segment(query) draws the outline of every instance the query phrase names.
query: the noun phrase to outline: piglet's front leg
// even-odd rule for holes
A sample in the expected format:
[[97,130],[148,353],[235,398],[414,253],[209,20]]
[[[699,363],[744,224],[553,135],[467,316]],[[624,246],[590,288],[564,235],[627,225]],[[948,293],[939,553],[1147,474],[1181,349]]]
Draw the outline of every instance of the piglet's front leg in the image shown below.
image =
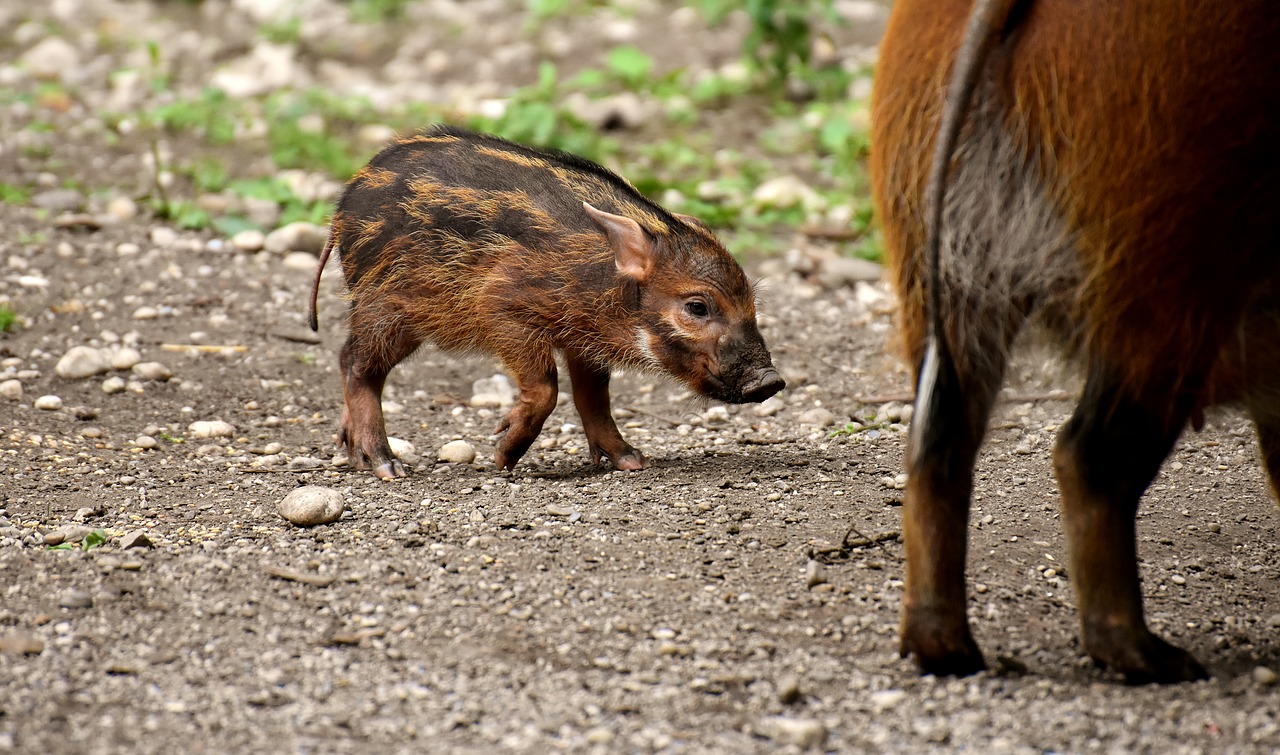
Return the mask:
[[569,369],[574,400],[586,433],[594,464],[606,455],[617,470],[642,470],[650,466],[643,454],[624,440],[611,414],[609,390],[610,375],[608,368],[587,360],[578,352],[566,352],[566,361]]

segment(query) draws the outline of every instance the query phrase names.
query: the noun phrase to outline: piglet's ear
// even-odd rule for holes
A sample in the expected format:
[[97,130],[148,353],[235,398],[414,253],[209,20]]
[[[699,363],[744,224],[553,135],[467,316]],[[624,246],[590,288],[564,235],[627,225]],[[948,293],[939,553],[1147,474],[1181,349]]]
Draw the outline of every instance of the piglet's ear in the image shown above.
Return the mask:
[[602,211],[583,201],[583,207],[587,214],[607,233],[618,271],[623,275],[638,280],[645,280],[653,268],[655,255],[652,243],[645,232],[636,221],[626,217]]

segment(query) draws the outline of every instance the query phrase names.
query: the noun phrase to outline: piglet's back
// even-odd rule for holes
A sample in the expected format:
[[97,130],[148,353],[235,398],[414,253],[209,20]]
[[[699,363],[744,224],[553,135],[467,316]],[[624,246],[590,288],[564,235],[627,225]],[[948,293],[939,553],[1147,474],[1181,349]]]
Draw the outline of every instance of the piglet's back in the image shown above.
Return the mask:
[[651,234],[666,234],[685,225],[645,198],[621,177],[587,160],[563,152],[531,149],[499,138],[452,127],[440,126],[387,147],[350,180],[333,219],[348,285],[353,287],[365,273],[383,266],[385,254],[410,250],[436,258],[442,263],[480,264],[486,255],[520,248],[558,256],[568,253],[610,259],[605,235],[582,209],[582,201],[637,219]]

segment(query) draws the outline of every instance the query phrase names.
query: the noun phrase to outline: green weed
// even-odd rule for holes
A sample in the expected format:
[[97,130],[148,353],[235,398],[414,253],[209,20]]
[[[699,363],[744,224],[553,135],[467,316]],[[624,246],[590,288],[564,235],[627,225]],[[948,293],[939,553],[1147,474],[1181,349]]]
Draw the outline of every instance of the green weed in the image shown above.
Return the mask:
[[[80,544],[79,549],[83,551],[87,551],[102,546],[108,542],[108,537],[104,529],[95,529],[86,535]],[[57,545],[47,547],[47,550],[74,550],[78,547],[73,543],[68,543],[64,542]]]
[[7,332],[15,328],[17,323],[17,313],[12,309],[6,305],[0,305],[0,332]]
[[264,24],[258,31],[264,38],[273,43],[282,45],[289,44],[295,44],[300,40],[302,23],[301,18],[297,17],[293,17],[286,19]]
[[0,183],[0,203],[12,204],[19,205],[24,204],[30,199],[31,191],[25,187],[7,183]]
[[353,18],[358,21],[366,23],[382,23],[396,20],[404,17],[404,9],[411,0],[354,0],[350,5],[350,11]]

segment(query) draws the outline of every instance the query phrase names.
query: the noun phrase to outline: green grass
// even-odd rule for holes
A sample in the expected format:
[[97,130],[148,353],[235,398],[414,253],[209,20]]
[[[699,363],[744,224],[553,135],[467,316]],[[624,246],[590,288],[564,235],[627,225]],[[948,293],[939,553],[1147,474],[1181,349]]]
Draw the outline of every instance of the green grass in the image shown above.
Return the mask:
[[[184,97],[171,90],[157,45],[148,45],[152,66],[148,77],[161,102],[137,114],[103,114],[104,123],[138,122],[153,141],[192,140],[209,148],[183,150],[162,168],[181,178],[171,190],[155,185],[151,204],[160,215],[188,228],[213,227],[226,234],[252,226],[243,216],[212,217],[193,203],[198,194],[223,192],[277,202],[284,222],[303,219],[323,223],[330,206],[300,199],[278,178],[247,175],[218,157],[219,146],[256,149],[275,170],[300,169],[344,181],[381,147],[358,139],[361,127],[376,123],[406,134],[438,121],[458,123],[523,143],[562,149],[603,163],[673,210],[698,216],[717,230],[733,252],[771,253],[785,249],[796,229],[807,224],[844,223],[844,252],[874,260],[880,257],[879,238],[871,229],[871,205],[865,167],[868,147],[867,104],[847,97],[853,81],[869,72],[812,67],[808,51],[822,24],[833,24],[832,0],[700,0],[694,4],[714,23],[738,8],[746,12],[752,30],[743,43],[743,75],[680,71],[662,72],[650,53],[632,45],[619,45],[603,53],[593,66],[566,78],[551,63],[543,63],[533,84],[509,93],[499,116],[460,114],[443,106],[412,102],[384,111],[359,98],[339,97],[323,90],[285,91],[236,101],[211,87]],[[606,98],[628,91],[653,104],[654,115],[641,128],[623,133],[604,131],[574,115],[564,104],[573,97]],[[803,205],[766,207],[752,197],[760,183],[784,175],[796,175],[814,192]],[[526,0],[525,13],[534,26],[565,15],[595,12],[601,0]],[[403,16],[407,0],[352,0],[348,5],[357,23],[392,23]],[[758,139],[727,151],[717,129],[726,120],[747,119]],[[261,30],[268,38],[282,42],[296,41],[298,25],[284,22]],[[0,201],[24,201],[23,189],[0,185]],[[806,84],[801,101],[782,95],[789,81]]]
[[24,204],[31,198],[31,192],[28,188],[7,183],[0,183],[0,203],[12,204],[19,205]]
[[17,313],[12,309],[6,305],[0,305],[0,332],[7,332],[15,328],[17,323]]

